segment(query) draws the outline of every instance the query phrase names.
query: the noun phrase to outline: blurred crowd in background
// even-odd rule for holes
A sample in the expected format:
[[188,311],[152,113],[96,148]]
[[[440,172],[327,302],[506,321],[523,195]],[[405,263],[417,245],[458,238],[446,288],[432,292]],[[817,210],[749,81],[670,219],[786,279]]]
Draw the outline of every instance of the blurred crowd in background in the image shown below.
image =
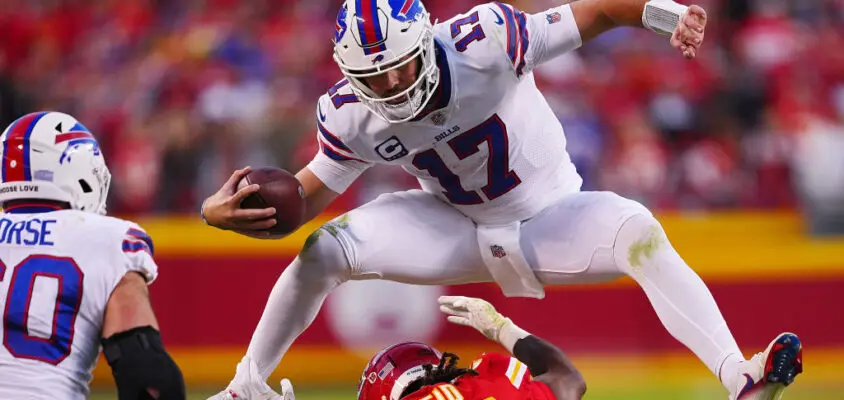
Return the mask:
[[[192,212],[239,166],[275,165],[294,171],[305,165],[315,152],[315,100],[342,77],[331,56],[334,25],[340,0],[0,0],[0,121],[4,126],[22,114],[41,108],[72,113],[100,138],[114,178],[108,208],[122,214]],[[821,227],[844,213],[844,50],[844,0],[699,0],[710,16],[705,41],[696,61],[687,61],[669,45],[666,37],[632,27],[609,32],[577,51],[539,67],[535,78],[565,127],[569,150],[589,190],[608,189],[636,199],[657,210],[766,209],[797,208],[808,212]],[[381,167],[369,171],[335,207],[348,208],[369,200],[378,193],[416,186],[401,170]],[[424,0],[433,17],[443,21],[480,3],[463,0]],[[540,12],[556,4],[554,0],[514,0],[510,2],[525,12]]]

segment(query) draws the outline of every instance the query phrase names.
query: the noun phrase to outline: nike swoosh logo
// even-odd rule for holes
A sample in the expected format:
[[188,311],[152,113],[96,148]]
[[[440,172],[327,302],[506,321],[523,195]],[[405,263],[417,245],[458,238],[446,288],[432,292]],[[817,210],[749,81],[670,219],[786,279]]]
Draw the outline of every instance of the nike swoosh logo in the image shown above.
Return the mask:
[[505,24],[502,18],[496,11],[491,9],[493,13],[494,13],[497,18],[496,24],[501,25]]
[[324,115],[321,109],[321,105],[322,104],[318,103],[318,113],[319,117],[322,122],[325,122],[326,118],[326,115]]

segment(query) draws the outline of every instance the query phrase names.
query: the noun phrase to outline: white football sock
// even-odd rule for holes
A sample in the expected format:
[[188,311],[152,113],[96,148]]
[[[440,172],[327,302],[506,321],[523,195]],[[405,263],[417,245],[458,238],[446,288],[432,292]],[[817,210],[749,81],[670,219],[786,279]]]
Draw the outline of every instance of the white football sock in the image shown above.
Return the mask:
[[638,215],[626,221],[619,231],[614,248],[614,257],[620,269],[635,280],[641,286],[662,323],[671,335],[687,347],[717,376],[721,372],[734,371],[728,375],[723,374],[722,382],[729,390],[733,390],[737,363],[743,359],[741,352],[726,323],[712,295],[700,277],[687,265],[673,248],[658,222],[650,216]]
[[334,288],[349,279],[350,273],[348,263],[338,242],[326,232],[322,232],[323,236],[315,241],[307,252],[300,254],[279,277],[271,292],[261,318],[254,332],[248,348],[247,353],[255,362],[262,377],[266,380],[276,367],[292,343],[315,319],[325,299]]

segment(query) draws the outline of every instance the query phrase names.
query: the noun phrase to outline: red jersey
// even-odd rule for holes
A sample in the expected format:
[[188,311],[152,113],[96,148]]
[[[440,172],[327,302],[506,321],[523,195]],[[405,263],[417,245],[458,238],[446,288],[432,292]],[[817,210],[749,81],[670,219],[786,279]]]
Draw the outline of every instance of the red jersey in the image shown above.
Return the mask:
[[466,375],[456,379],[453,383],[441,383],[436,385],[426,386],[415,392],[402,398],[402,400],[556,400],[551,391],[544,383],[533,380],[526,365],[514,358],[500,354],[486,353],[473,362],[472,368],[479,372],[476,376]]

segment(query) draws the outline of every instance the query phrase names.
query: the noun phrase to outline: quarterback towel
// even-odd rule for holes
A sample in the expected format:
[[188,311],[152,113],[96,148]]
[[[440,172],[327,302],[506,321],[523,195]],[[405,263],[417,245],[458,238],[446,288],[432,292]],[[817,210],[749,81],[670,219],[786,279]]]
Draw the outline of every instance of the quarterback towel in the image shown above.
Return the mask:
[[545,295],[543,285],[539,282],[524,256],[519,242],[521,222],[516,221],[509,224],[501,225],[479,225],[477,232],[478,241],[483,260],[491,275],[507,297],[528,297],[542,299]]

